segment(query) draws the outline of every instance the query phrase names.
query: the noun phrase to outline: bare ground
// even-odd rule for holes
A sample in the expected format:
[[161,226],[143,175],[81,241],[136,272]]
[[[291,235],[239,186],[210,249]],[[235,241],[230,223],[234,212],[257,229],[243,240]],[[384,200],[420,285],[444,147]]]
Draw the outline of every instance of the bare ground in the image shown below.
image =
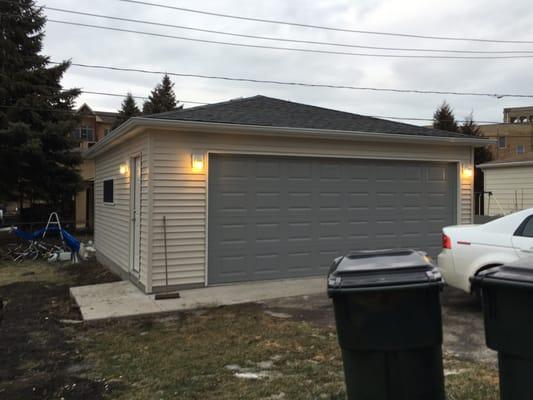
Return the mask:
[[[266,304],[251,304],[154,317],[111,321],[93,325],[72,323],[80,317],[68,293],[69,286],[116,280],[114,276],[97,264],[66,265],[34,264],[0,264],[0,295],[8,301],[4,320],[0,328],[0,399],[205,399],[209,400],[250,399],[276,400],[285,399],[345,399],[341,360],[328,302],[307,298],[287,300]],[[450,355],[445,358],[447,398],[454,400],[494,400],[498,399],[497,372],[492,366]]]

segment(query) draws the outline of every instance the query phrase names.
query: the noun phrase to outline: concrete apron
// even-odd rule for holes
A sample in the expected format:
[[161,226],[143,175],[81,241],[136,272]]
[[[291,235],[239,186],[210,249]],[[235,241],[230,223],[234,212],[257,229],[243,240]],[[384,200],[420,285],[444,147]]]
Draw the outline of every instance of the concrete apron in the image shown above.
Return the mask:
[[268,300],[278,298],[326,293],[326,277],[321,277],[245,283],[209,287],[197,289],[190,289],[179,291],[181,298],[177,299],[155,300],[153,295],[147,295],[141,292],[133,283],[126,281],[76,287],[71,287],[70,292],[80,309],[84,321],[97,321],[118,318],[150,315],[203,308]]

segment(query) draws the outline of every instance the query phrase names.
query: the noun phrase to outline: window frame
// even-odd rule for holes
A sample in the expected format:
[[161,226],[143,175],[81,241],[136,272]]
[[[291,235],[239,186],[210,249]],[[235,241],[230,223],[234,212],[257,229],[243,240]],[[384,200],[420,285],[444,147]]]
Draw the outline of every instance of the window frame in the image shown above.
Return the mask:
[[[525,154],[525,145],[522,143],[516,145],[516,153],[517,155],[521,155]],[[520,148],[523,150],[519,151],[519,149]]]
[[[501,149],[505,149],[507,146],[507,137],[505,136],[498,136],[498,148]],[[504,142],[503,146],[502,147],[501,142],[502,138]]]
[[[114,178],[106,178],[102,180],[102,200],[104,205],[115,205],[114,192]],[[109,183],[107,182],[111,182],[111,201],[106,201],[106,183]]]

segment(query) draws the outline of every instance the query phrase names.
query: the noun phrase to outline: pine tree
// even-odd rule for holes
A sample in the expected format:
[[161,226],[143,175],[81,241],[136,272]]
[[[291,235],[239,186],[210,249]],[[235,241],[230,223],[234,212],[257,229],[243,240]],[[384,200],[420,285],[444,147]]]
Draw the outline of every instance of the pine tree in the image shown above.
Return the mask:
[[129,118],[141,115],[141,111],[137,106],[134,98],[131,93],[127,93],[126,97],[123,101],[117,117],[111,129],[114,129],[120,125],[128,120]]
[[436,110],[433,116],[433,128],[437,129],[455,132],[458,132],[458,126],[453,115],[453,111],[449,105],[444,101],[440,107]]
[[[473,114],[471,114],[465,118],[465,122],[460,127],[459,131],[464,134],[481,137],[483,135],[480,128],[474,121]],[[474,150],[474,159],[476,165],[491,161],[492,159],[492,154],[488,147],[479,147]]]
[[0,3],[0,197],[6,201],[17,200],[22,207],[25,201],[44,202],[57,208],[67,201],[71,202],[73,196],[79,188],[81,180],[77,168],[81,160],[79,153],[72,150],[76,143],[69,138],[77,123],[72,111],[75,99],[80,93],[79,89],[63,90],[60,81],[71,63],[67,61],[49,67],[49,58],[41,54],[44,32],[45,18],[42,14],[42,9],[36,6],[33,0],[14,0]]
[[177,109],[181,109],[183,105],[177,106],[178,101],[174,92],[174,83],[170,80],[169,76],[165,74],[160,84],[159,84],[152,90],[148,100],[143,104],[143,114],[147,115],[152,114],[160,113]]

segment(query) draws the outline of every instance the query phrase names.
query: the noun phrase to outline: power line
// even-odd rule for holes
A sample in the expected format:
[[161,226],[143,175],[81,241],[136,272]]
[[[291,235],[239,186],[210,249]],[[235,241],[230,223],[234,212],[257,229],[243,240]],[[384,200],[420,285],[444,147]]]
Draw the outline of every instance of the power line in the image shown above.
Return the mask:
[[[289,86],[297,86],[317,88],[343,89],[354,90],[400,93],[427,94],[491,97],[502,98],[506,97],[515,98],[533,98],[533,94],[515,94],[472,92],[441,91],[429,90],[407,89],[367,87],[344,85],[322,84],[287,81],[267,80],[248,78],[242,78],[222,76],[195,74],[161,71],[133,68],[128,68],[111,66],[76,63],[71,63],[71,66],[92,69],[108,70],[162,75],[167,74],[171,76],[221,80],[228,81],[259,83]],[[61,64],[52,60],[51,64]]]
[[181,7],[136,0],[119,0],[119,1],[136,4],[163,8],[186,12],[226,18],[259,22],[273,24],[277,24],[300,27],[333,31],[373,35],[401,37],[423,39],[478,42],[493,43],[533,44],[533,41],[525,40],[512,40],[490,39],[477,38],[455,37],[428,35],[411,34],[376,31],[359,30],[344,28],[338,28],[319,25],[307,24],[280,20],[257,18],[228,14],[207,11]]
[[[34,111],[53,112],[75,114],[78,112],[75,110],[63,110],[42,108],[22,106],[14,106],[0,105],[0,108],[9,109],[16,109]],[[413,121],[434,121],[430,118],[406,117],[389,116],[373,115],[365,115],[359,114],[366,117],[384,119],[400,120]],[[480,123],[501,124],[501,122],[489,121],[473,121],[477,124]],[[455,120],[455,122],[461,123],[468,122],[468,120]],[[510,135],[505,137],[524,137],[522,136]]]
[[[107,96],[125,98],[126,95],[118,93],[114,93],[98,91],[91,91],[74,88],[75,89],[79,89],[80,93],[87,94]],[[205,105],[209,103],[203,102],[184,100],[179,100],[178,98],[178,102],[186,104],[190,104]],[[132,98],[137,99],[144,100],[148,100],[150,97],[133,95],[129,92],[126,94],[130,94]],[[39,85],[33,85],[36,86],[56,90],[57,86],[37,84]],[[1,73],[0,74],[6,78],[11,79],[11,77],[5,74]],[[60,91],[65,92],[73,89],[63,89]],[[39,95],[40,97],[44,97],[40,94]],[[57,62],[52,64],[58,64]]]
[[212,44],[239,47],[274,50],[293,51],[297,52],[323,54],[368,57],[392,58],[427,59],[476,59],[480,60],[503,59],[532,59],[533,55],[490,56],[455,56],[433,55],[414,55],[392,54],[358,53],[338,51],[285,47],[258,45],[239,43],[228,42],[213,40],[192,38],[149,32],[128,29],[103,26],[67,21],[51,19],[47,19],[47,22],[92,28],[113,31],[137,34],[141,35],[166,38]]
[[194,31],[198,32],[218,34],[228,36],[248,38],[272,41],[278,41],[292,43],[333,46],[352,48],[358,48],[376,50],[401,51],[451,53],[474,54],[514,54],[533,53],[533,50],[507,50],[493,51],[471,50],[438,49],[416,48],[385,47],[371,46],[331,42],[291,39],[276,37],[262,36],[243,34],[191,27],[186,26],[162,23],[159,22],[119,17],[64,9],[46,6],[43,6],[45,9],[58,12],[106,19],[118,21],[131,22],[141,24]]
[[75,113],[75,110],[65,110],[41,108],[31,107],[27,106],[7,105],[0,105],[0,108],[7,109],[17,109],[24,110],[37,111],[50,112],[65,113],[69,113],[71,114]]
[[[432,122],[435,120],[432,118],[408,117],[385,116],[379,115],[373,115],[369,117],[384,119],[400,120],[417,121],[428,121]],[[502,122],[493,121],[481,120],[475,120],[474,123],[477,124],[483,123],[486,124],[501,124]],[[463,120],[453,119],[453,121],[460,123],[465,123],[470,121],[468,120]]]
[[[115,93],[90,91],[82,90],[80,92],[86,94],[99,95],[117,97],[123,97],[121,98],[127,97],[123,94]],[[183,100],[178,100],[178,102],[188,104],[205,105],[209,103],[195,101]],[[141,96],[134,96],[132,95],[133,98],[138,99],[147,100],[148,98],[149,97]]]
[[[79,89],[81,94],[86,94],[106,96],[126,98],[126,94],[115,93],[96,91],[91,91]],[[186,104],[205,105],[209,103],[203,102],[194,101],[186,100],[179,100],[178,98],[178,102]],[[40,85],[33,85],[40,87],[53,89],[57,89],[57,87],[49,85],[44,85],[38,84]],[[146,100],[150,97],[142,96],[131,95],[135,99]],[[3,77],[11,78],[7,75],[0,73]],[[63,89],[62,93],[73,89]],[[51,97],[49,96],[44,96],[41,94],[39,94],[39,97]],[[56,64],[58,63],[53,63]]]

